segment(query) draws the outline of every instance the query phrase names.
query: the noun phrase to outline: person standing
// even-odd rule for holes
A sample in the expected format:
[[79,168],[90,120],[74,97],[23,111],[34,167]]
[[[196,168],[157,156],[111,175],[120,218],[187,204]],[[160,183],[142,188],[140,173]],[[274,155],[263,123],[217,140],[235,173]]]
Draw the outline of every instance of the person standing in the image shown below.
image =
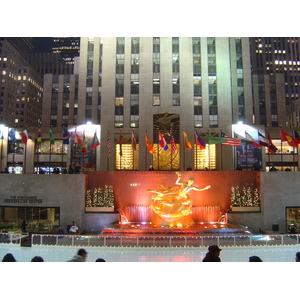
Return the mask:
[[221,249],[216,245],[212,245],[208,247],[208,253],[207,251],[206,255],[202,261],[203,262],[221,262],[221,260],[219,256],[222,249]]
[[71,259],[66,262],[85,262],[86,260],[87,254],[88,254],[85,249],[82,248],[78,250],[77,255],[76,255]]
[[296,255],[295,260],[296,262],[300,262],[300,252],[297,252]]

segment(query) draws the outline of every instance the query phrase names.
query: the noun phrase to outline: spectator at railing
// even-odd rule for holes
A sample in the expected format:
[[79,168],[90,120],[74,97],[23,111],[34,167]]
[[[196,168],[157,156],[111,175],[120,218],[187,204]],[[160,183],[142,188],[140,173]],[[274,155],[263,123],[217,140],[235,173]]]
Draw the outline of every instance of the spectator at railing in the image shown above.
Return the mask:
[[31,262],[44,262],[44,259],[40,256],[34,256],[31,260]]
[[249,262],[262,262],[261,258],[257,256],[253,256],[249,257]]
[[300,262],[300,252],[297,252],[296,255],[295,260],[296,262]]
[[202,261],[203,262],[221,262],[221,260],[219,256],[222,249],[221,249],[216,245],[212,245],[208,247],[208,253],[207,251],[206,255]]
[[8,253],[3,257],[2,262],[17,262],[17,261],[14,256],[10,253]]

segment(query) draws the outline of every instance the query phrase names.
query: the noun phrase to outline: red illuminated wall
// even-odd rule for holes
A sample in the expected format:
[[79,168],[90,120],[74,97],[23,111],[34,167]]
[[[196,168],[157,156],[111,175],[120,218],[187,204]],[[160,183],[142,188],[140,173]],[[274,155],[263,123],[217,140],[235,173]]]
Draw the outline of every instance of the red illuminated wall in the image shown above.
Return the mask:
[[[125,210],[125,206],[138,206],[136,205],[146,206],[150,205],[152,193],[147,192],[147,188],[157,190],[159,185],[174,186],[177,179],[176,173],[172,171],[98,171],[93,172],[88,172],[87,188],[92,190],[99,187],[104,188],[105,185],[113,185],[115,201],[115,209],[119,209]],[[211,188],[205,191],[199,192],[193,190],[188,193],[193,202],[193,207],[198,206],[220,206],[221,213],[224,214],[228,209],[230,205],[231,186],[247,187],[260,189],[259,185],[260,177],[260,173],[253,171],[182,171],[181,181],[188,181],[189,177],[193,177],[195,180],[194,184],[200,188],[211,185]]]

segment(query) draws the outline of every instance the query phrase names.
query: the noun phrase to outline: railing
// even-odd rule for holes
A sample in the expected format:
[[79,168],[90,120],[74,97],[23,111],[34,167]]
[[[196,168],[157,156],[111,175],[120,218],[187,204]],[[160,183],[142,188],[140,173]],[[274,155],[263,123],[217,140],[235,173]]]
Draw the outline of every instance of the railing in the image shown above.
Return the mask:
[[0,244],[21,244],[22,234],[10,233],[0,233]]
[[60,235],[32,234],[31,239],[31,244],[41,246],[64,246],[93,247],[207,247],[210,245],[215,244],[221,247],[248,246],[260,246],[293,245],[298,245],[300,241],[300,234],[294,234],[262,235],[235,235],[191,236],[185,235],[171,236],[156,235],[148,236],[132,236],[100,235],[96,236],[78,235]]

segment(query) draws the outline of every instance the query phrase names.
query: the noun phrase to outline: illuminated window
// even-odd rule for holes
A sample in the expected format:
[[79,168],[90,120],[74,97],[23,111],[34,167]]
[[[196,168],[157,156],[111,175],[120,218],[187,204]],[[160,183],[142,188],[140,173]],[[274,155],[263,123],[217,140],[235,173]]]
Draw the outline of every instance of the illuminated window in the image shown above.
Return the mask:
[[216,145],[214,144],[210,145],[206,144],[206,148],[202,150],[200,150],[199,146],[195,144],[194,147],[194,169],[197,170],[215,170],[216,168]]
[[139,147],[138,143],[136,146],[137,150],[133,150],[131,144],[125,144],[119,145],[121,144],[116,144],[116,167],[115,165],[116,170],[138,170]]

